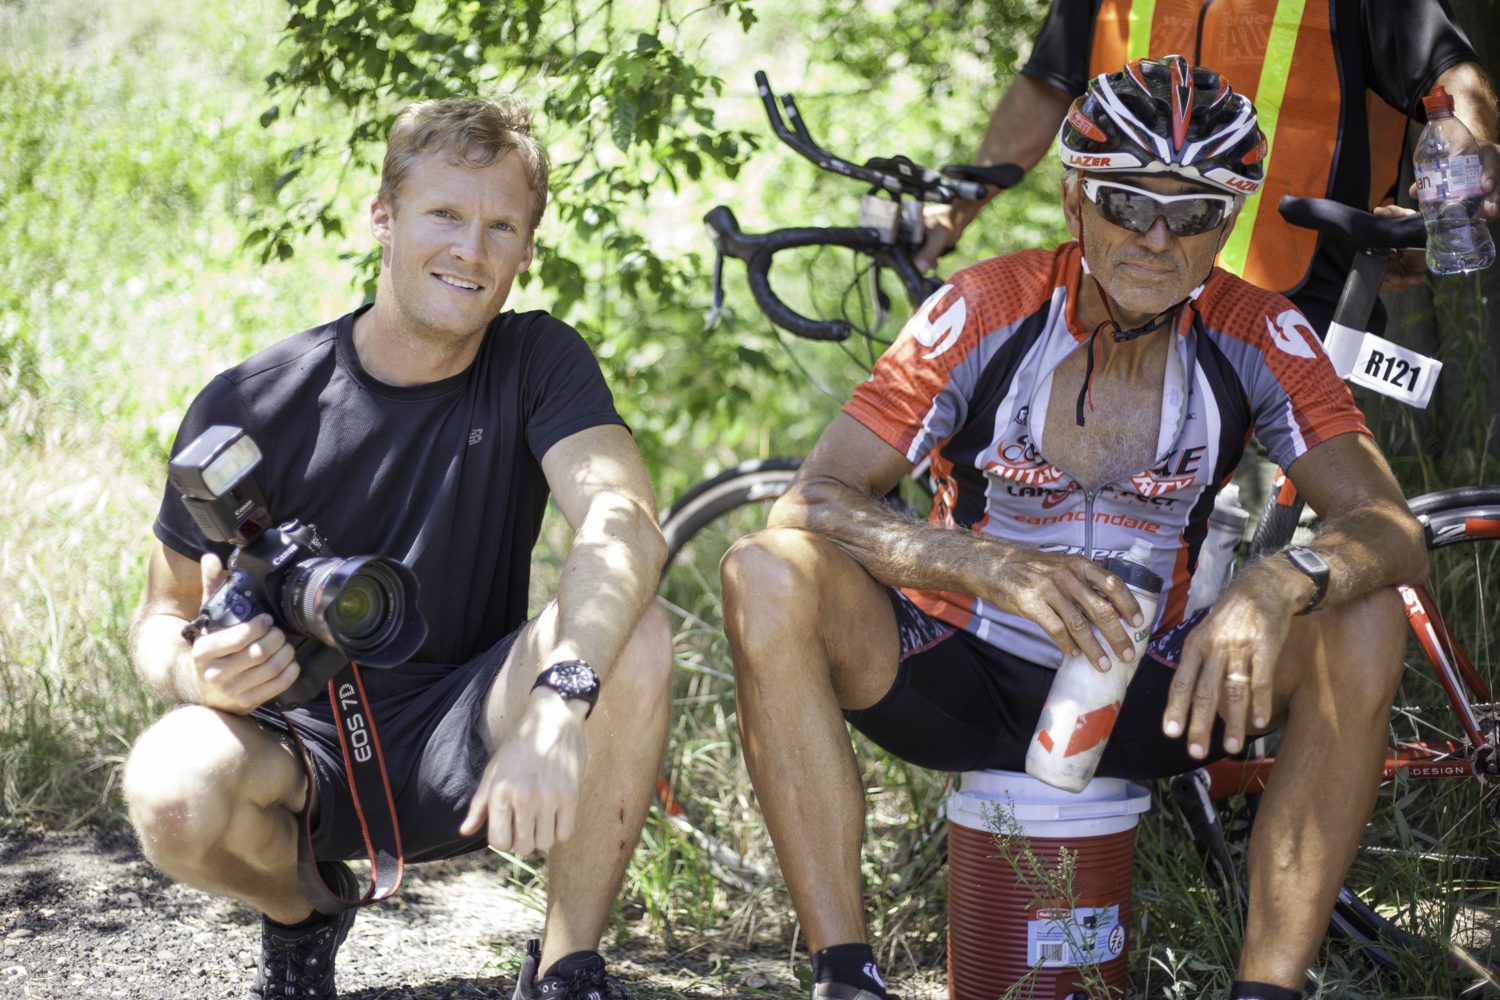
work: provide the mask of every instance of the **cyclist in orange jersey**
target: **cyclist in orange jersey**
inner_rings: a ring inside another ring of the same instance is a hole
[[[1390,706],[1402,671],[1406,626],[1394,584],[1422,580],[1428,563],[1422,532],[1306,318],[1287,300],[1213,266],[1246,201],[1263,183],[1265,142],[1252,105],[1215,74],[1173,56],[1095,78],[1069,111],[1060,151],[1070,163],[1061,196],[1074,243],[996,257],[957,273],[921,307],[821,439],[762,531],[739,541],[720,566],[746,762],[813,958],[813,1000],[886,1000],[864,922],[860,862],[864,799],[846,722],[897,757],[934,770],[1021,769],[1056,666],[1078,652],[1109,669],[1091,623],[1122,660],[1134,657],[1123,623],[1153,629],[1097,773],[1147,780],[1182,773],[1243,748],[1247,738],[1287,726],[1250,850],[1249,920],[1232,998],[1284,1000],[1300,993],[1379,790]],[[1227,483],[1254,433],[1323,519],[1315,540],[1244,568],[1209,610],[1185,616],[1185,595],[1218,490]],[[1121,581],[1094,561],[1150,542],[1153,568],[1167,583],[1152,623]],[[930,522],[918,525],[878,499],[925,457],[939,484]]]
[[[1282,195],[1328,198],[1366,211],[1395,199],[1407,117],[1425,121],[1420,98],[1439,83],[1455,98],[1455,113],[1479,139],[1484,160],[1485,218],[1500,217],[1500,147],[1496,147],[1496,101],[1471,46],[1443,0],[1054,0],[1028,61],[997,106],[973,162],[982,166],[1011,161],[1029,170],[1046,154],[1069,106],[1094,76],[1115,70],[1129,59],[1183,53],[1196,65],[1213,68],[1256,105],[1270,146],[1265,186],[1241,214],[1234,237],[1219,258],[1219,265],[1258,286],[1287,295],[1321,334],[1326,330],[1352,262],[1352,248],[1281,220],[1275,209]],[[984,202],[929,207],[930,236],[916,263],[929,271],[942,250],[955,244]],[[1383,291],[1404,291],[1420,283],[1426,272],[1422,254],[1411,252],[1389,266]],[[1384,330],[1385,312],[1379,303],[1371,320],[1372,333]],[[1405,214],[1391,205],[1377,214]]]

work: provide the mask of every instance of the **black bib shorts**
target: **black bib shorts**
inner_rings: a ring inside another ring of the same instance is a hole
[[[935,770],[955,772],[985,769],[1024,771],[1026,753],[1056,671],[1012,655],[967,632],[927,615],[897,590],[888,588],[901,639],[901,657],[895,682],[880,700],[866,709],[844,711],[846,720],[880,747],[911,764]],[[1207,759],[1195,759],[1188,754],[1186,734],[1170,740],[1162,731],[1162,718],[1184,640],[1206,613],[1206,609],[1152,640],[1132,681],[1097,772],[1099,776],[1144,781],[1186,773],[1226,756],[1222,748],[1223,720],[1216,718]]]

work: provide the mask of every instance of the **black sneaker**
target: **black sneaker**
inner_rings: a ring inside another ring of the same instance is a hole
[[[541,945],[538,939],[528,941],[517,984],[511,1000],[635,1000],[618,979],[606,972],[604,959],[595,951],[577,951],[556,962],[545,977],[538,978],[541,958]]]
[[[815,984],[811,992],[812,1000],[902,1000],[898,994],[891,993],[877,994],[862,988],[846,984],[828,981]]]
[[[347,935],[357,913],[355,908],[338,914],[323,916],[314,924],[293,930],[273,925],[266,917],[262,922],[262,941],[255,982],[249,995],[256,1000],[280,1000],[284,998],[300,998],[304,1000],[336,1000],[337,994],[334,984],[334,961],[337,950]],[[321,873],[338,895],[347,899],[359,895],[359,884],[352,870],[343,862],[320,862]]]

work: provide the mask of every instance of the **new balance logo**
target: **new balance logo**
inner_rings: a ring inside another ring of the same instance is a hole
[[[472,446],[481,442],[483,437],[483,428],[474,428],[469,433],[467,441],[468,445]]]

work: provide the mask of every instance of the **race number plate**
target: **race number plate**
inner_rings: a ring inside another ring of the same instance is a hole
[[[1368,332],[1364,337],[1351,372],[1348,377],[1351,382],[1401,401],[1418,408],[1426,408],[1442,366],[1441,362],[1405,348]]]
[[[1425,408],[1429,401],[1437,378],[1442,368],[1441,362],[1407,349],[1375,335],[1332,323],[1324,342],[1324,347],[1337,374],[1353,383],[1399,400],[1415,407]]]

